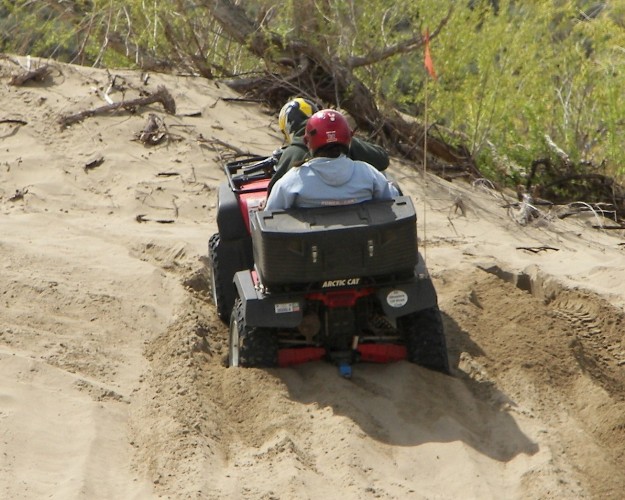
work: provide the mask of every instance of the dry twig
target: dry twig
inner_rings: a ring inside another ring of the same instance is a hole
[[[138,214],[135,218],[135,219],[138,223],[149,222],[151,221],[163,224],[170,224],[175,223],[175,220],[171,219],[153,219],[149,218],[144,214]]]
[[[245,152],[239,148],[231,144],[225,142],[219,139],[214,137],[210,140],[206,139],[200,134],[197,139],[199,143],[205,143],[213,145],[217,144],[233,151],[240,156],[246,156],[251,154],[249,152]]]
[[[542,251],[552,250],[557,251],[560,249],[548,246],[539,246],[537,247],[516,247],[517,250],[524,250],[529,251],[533,253],[538,253]]]

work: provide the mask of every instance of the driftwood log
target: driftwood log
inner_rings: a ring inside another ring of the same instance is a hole
[[[106,105],[93,109],[80,112],[72,115],[62,116],[59,120],[60,125],[64,128],[84,120],[85,118],[121,110],[135,112],[137,107],[157,103],[162,104],[166,112],[174,115],[176,111],[175,101],[165,86],[159,86],[156,92],[150,95],[143,97]]]

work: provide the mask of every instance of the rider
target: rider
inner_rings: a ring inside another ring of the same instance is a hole
[[[307,120],[319,109],[316,104],[309,100],[301,97],[296,97],[285,104],[282,108],[279,115],[279,126],[285,138],[286,146],[282,149],[282,153],[276,166],[276,170],[269,184],[268,188],[269,192],[278,180],[293,166],[301,163],[310,157],[308,149],[303,138]],[[367,162],[380,171],[384,171],[389,166],[389,157],[385,150],[381,147],[353,136],[347,156],[353,159]]]
[[[353,204],[373,199],[390,199],[399,194],[383,174],[364,161],[354,160],[348,156],[353,133],[345,117],[337,110],[325,109],[315,113],[307,120],[303,139],[313,158],[299,166],[289,170],[274,186],[268,197],[265,209],[270,210],[286,209],[299,206],[304,208]]]

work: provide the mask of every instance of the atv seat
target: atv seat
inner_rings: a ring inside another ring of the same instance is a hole
[[[310,283],[320,281],[382,276],[399,273],[412,273],[417,262],[416,213],[410,197],[400,196],[388,201],[373,201],[347,206],[255,212],[251,219],[251,228],[255,266],[262,283],[267,286]]]

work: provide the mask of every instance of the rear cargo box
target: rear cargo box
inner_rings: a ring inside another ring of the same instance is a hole
[[[324,280],[348,279],[354,277],[377,276],[412,271],[417,261],[416,216],[410,197],[399,197],[389,201],[379,201],[347,206],[281,211],[258,211],[252,218],[252,234],[255,264],[263,283],[268,286],[283,284],[316,282]]]

